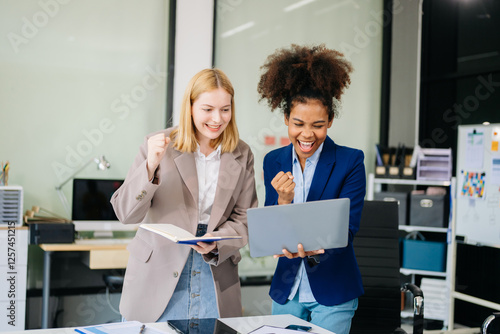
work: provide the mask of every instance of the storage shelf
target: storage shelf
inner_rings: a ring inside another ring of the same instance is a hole
[[[448,171],[449,169],[448,167],[436,166],[422,166],[419,168],[423,171],[425,170],[438,171]]]
[[[424,226],[404,225],[399,225],[399,230],[403,230],[407,232],[419,231],[420,232],[430,232],[443,233],[447,233],[449,229],[442,227],[444,228],[432,227]]]
[[[452,178],[446,181],[435,179],[442,175],[441,170],[445,171],[441,167],[437,167],[439,175],[427,175],[427,168],[421,169],[424,175],[418,174],[421,179],[396,179],[376,177],[373,173],[369,173],[367,195],[367,200],[373,200],[375,192],[380,192],[383,184],[394,185],[402,185],[413,186],[413,190],[417,186],[432,186],[449,187],[449,194],[454,194],[456,185],[456,179]],[[446,265],[444,272],[437,271],[423,270],[404,268],[400,268],[400,274],[407,277],[402,278],[402,282],[410,278],[412,283],[416,280],[415,275],[423,277],[431,277],[444,279],[446,287],[449,290],[452,284],[453,274],[451,267],[453,262],[452,255],[453,250],[449,241],[447,242]],[[446,235],[446,239],[449,240],[450,236],[453,232],[452,228],[453,221],[450,216],[449,223],[449,227],[440,227],[409,225],[399,225],[399,231],[411,232],[416,231],[421,232],[442,233]],[[447,328],[450,321],[448,314],[441,316],[443,314],[428,314],[424,317],[430,319],[443,321],[443,327]],[[413,318],[413,309],[405,309],[401,311],[401,318]],[[433,158],[428,161],[435,163],[436,159]],[[436,172],[436,167],[431,171]],[[450,200],[445,197],[445,200]]]
[[[380,178],[374,178],[374,183],[377,184],[387,184],[408,185],[416,185],[437,186],[450,186],[451,182],[452,181],[439,181],[425,180],[403,179]]]
[[[406,275],[411,275],[413,274],[426,276],[445,277],[446,277],[447,273],[445,272],[430,271],[413,269],[404,268],[400,268],[400,273]]]

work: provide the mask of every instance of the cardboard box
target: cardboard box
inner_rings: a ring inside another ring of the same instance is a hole
[[[402,267],[404,268],[422,270],[431,271],[444,272],[446,268],[446,242],[440,242],[420,240],[404,239],[403,242],[403,260]]]
[[[408,193],[404,192],[377,192],[373,194],[375,200],[386,201],[394,201],[398,202],[398,207],[399,225],[407,225],[407,213]]]
[[[409,225],[435,227],[447,227],[447,221],[445,215],[445,195],[432,195],[410,194],[410,204]]]

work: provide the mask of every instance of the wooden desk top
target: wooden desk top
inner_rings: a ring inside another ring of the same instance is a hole
[[[125,250],[127,246],[131,239],[105,239],[101,240],[97,239],[86,239],[84,240],[75,240],[75,243],[59,244],[40,244],[39,246],[45,251],[82,251],[105,250]]]

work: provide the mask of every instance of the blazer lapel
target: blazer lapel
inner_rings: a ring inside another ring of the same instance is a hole
[[[293,172],[292,165],[292,150],[294,149],[292,144],[290,144],[284,149],[283,154],[280,155],[280,159],[276,161],[278,165],[279,165],[278,170],[285,172]]]
[[[336,158],[336,151],[334,142],[328,137],[327,137],[324,143],[323,149],[322,151],[317,165],[315,171],[309,192],[308,194],[307,201],[313,201],[320,200],[324,190],[327,184],[336,162],[335,160]]]
[[[244,166],[241,166],[237,159],[242,153],[237,149],[231,153],[225,153],[221,155],[221,159],[218,179],[217,184],[217,188],[208,225],[208,230],[211,231],[217,227],[218,223],[226,210],[240,176],[244,171]]]
[[[193,153],[184,153],[174,150],[175,154],[178,156],[173,158],[181,178],[190,192],[197,208],[198,204],[198,179],[197,174],[196,165]]]

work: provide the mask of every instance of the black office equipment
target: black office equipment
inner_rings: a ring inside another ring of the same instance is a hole
[[[117,218],[110,203],[111,195],[120,187],[124,180],[87,179],[73,179],[73,192],[72,219],[75,221],[116,221]]]
[[[30,236],[30,244],[36,244],[59,243],[73,243],[75,236],[75,228],[73,223],[33,223],[29,224]]]
[[[362,277],[365,294],[359,298],[358,308],[353,319],[350,334],[370,334],[407,333],[400,329],[401,321],[401,291],[411,291],[414,296],[414,321],[413,334],[423,334],[423,293],[418,287],[412,284],[406,284],[401,289],[399,269],[398,207],[396,202],[372,201],[365,201],[361,219],[360,229],[355,237],[353,245]]]
[[[118,220],[111,205],[110,200],[115,191],[122,185],[123,180],[119,179],[73,179],[72,214],[72,218],[76,231],[106,231],[129,230],[136,230],[138,226],[132,225],[121,224]]]
[[[227,334],[238,334],[238,332],[232,328],[221,321],[215,318],[205,318],[199,319],[193,318],[195,319],[177,320],[171,320],[167,321],[168,325],[178,334],[200,333]]]
[[[354,239],[353,245],[362,277],[365,294],[359,298],[358,308],[352,322],[351,334],[384,334],[391,333],[401,325],[401,306],[399,248],[398,221],[398,206],[396,202],[374,201],[365,201],[361,219],[360,229]]]

